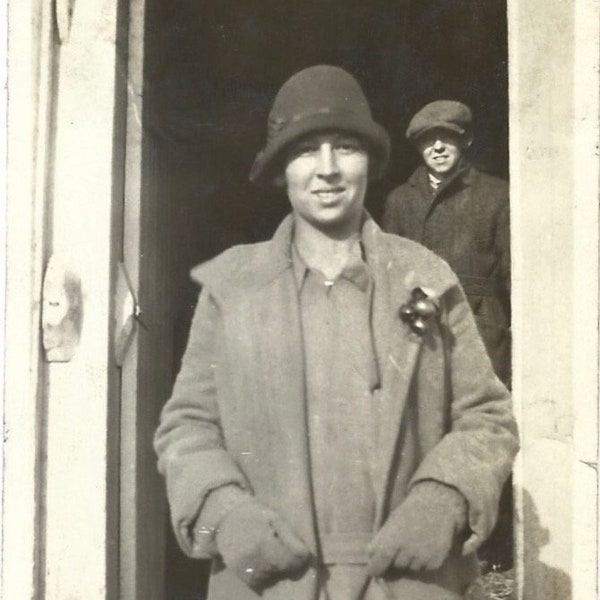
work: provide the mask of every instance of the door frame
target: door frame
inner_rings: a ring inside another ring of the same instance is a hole
[[[595,495],[597,477],[592,465],[596,464],[598,331],[594,326],[598,318],[598,209],[595,192],[599,189],[597,155],[591,152],[598,135],[598,100],[598,93],[590,94],[590,78],[598,57],[598,4],[591,1],[578,3],[577,7],[557,4],[550,9],[542,0],[508,1],[509,51],[511,201],[513,264],[514,399],[523,448],[514,467],[516,562],[520,598],[552,597],[539,591],[550,586],[560,598],[559,581],[548,583],[549,568],[571,575],[574,597],[589,597],[595,583],[596,556],[595,537],[597,519],[595,505],[584,505],[581,499]],[[139,165],[134,164],[140,153],[134,153],[129,168],[133,173],[132,199],[140,198]],[[550,533],[546,547],[538,547],[540,518]],[[554,78],[571,82],[575,94],[565,94],[554,85]],[[555,471],[563,475],[550,486],[544,483],[544,474]],[[143,11],[139,10],[134,28],[143,40]],[[143,56],[131,54],[135,67],[141,73]],[[548,365],[569,364],[566,370],[555,369],[549,378]],[[545,331],[555,341],[551,346],[535,331]],[[569,115],[586,117],[569,127]],[[131,124],[137,140],[141,134],[137,121]],[[530,299],[535,298],[536,311],[532,314]],[[540,293],[540,289],[554,289],[555,293]],[[572,546],[572,538],[585,542]],[[555,136],[544,136],[547,131],[556,131]]]
[[[8,126],[6,279],[3,480],[2,596],[8,598],[118,598],[119,553],[114,551],[118,534],[118,477],[114,477],[118,456],[118,373],[112,355],[113,268],[121,240],[119,173],[123,173],[119,141],[120,92],[124,83],[116,76],[121,58],[125,0],[33,0],[29,2],[8,1]],[[82,325],[74,356],[63,362],[48,361],[43,349],[41,330],[44,276],[51,257],[68,271],[78,293]]]

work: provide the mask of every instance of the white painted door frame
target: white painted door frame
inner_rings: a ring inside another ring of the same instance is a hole
[[[114,0],[10,0],[9,5],[9,147],[7,220],[7,287],[4,409],[3,598],[94,599],[117,599],[119,555],[117,549],[118,481],[116,447],[118,440],[118,374],[111,355],[113,270],[120,241],[120,233],[118,173],[122,171],[116,138],[120,82],[117,77],[122,3]],[[70,362],[44,362],[41,346],[40,317],[43,272],[51,255],[64,259],[80,277],[83,302],[83,322],[78,349]]]
[[[514,364],[513,392],[523,445],[514,470],[516,512],[517,562],[520,598],[555,600],[569,599],[568,580],[572,583],[572,599],[583,600],[596,596],[597,531],[598,331],[598,147],[599,89],[598,74],[600,5],[592,0],[570,3],[544,3],[538,0],[509,0],[510,157]]]
[[[49,205],[46,183],[51,122],[50,112],[54,53],[52,35],[50,2],[9,2],[8,70],[10,99],[7,112],[7,148],[6,263],[6,278],[3,422],[4,427],[2,520],[3,554],[2,590],[4,598],[39,598],[43,577],[40,556],[42,504],[41,499],[41,453],[44,435],[40,407],[44,384],[44,375],[41,361],[40,304],[42,274],[46,253],[45,221]],[[6,563],[9,553],[11,557],[10,566]]]

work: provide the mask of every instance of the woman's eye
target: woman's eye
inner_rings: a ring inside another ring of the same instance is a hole
[[[300,155],[304,155],[313,153],[317,151],[318,149],[316,145],[303,145],[298,148],[297,154]]]
[[[359,148],[358,144],[350,142],[343,142],[339,144],[337,144],[336,148],[343,153],[351,153],[359,151],[360,148]]]

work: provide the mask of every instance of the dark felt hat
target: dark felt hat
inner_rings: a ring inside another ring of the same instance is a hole
[[[340,67],[320,65],[307,68],[297,73],[284,83],[274,101],[268,120],[267,143],[257,156],[250,172],[250,181],[263,184],[271,184],[281,168],[282,153],[290,144],[303,136],[316,131],[331,130],[341,130],[357,135],[366,145],[370,156],[369,175],[372,180],[381,177],[388,162],[390,150],[390,139],[385,129],[373,120],[369,106],[362,90],[356,80]]]
[[[470,109],[464,104],[458,101],[446,100],[440,100],[429,103],[425,106],[413,116],[408,126],[406,133],[406,137],[413,142],[425,133],[436,128],[448,130],[461,136],[470,135],[472,128],[472,114]]]

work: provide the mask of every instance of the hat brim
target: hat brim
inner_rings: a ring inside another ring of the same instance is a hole
[[[358,136],[366,143],[370,158],[369,167],[369,179],[375,180],[383,176],[389,159],[390,149],[390,139],[384,128],[374,121],[366,119],[348,111],[332,111],[303,116],[299,119],[290,121],[258,154],[250,171],[250,181],[260,185],[273,185],[275,178],[281,174],[285,157],[285,151],[292,143],[308,134],[320,131],[335,130],[347,132]]]
[[[407,139],[413,142],[417,141],[427,133],[436,129],[440,129],[454,133],[461,137],[465,136],[469,130],[456,124],[443,121],[435,122],[430,123],[416,131],[407,132]]]

